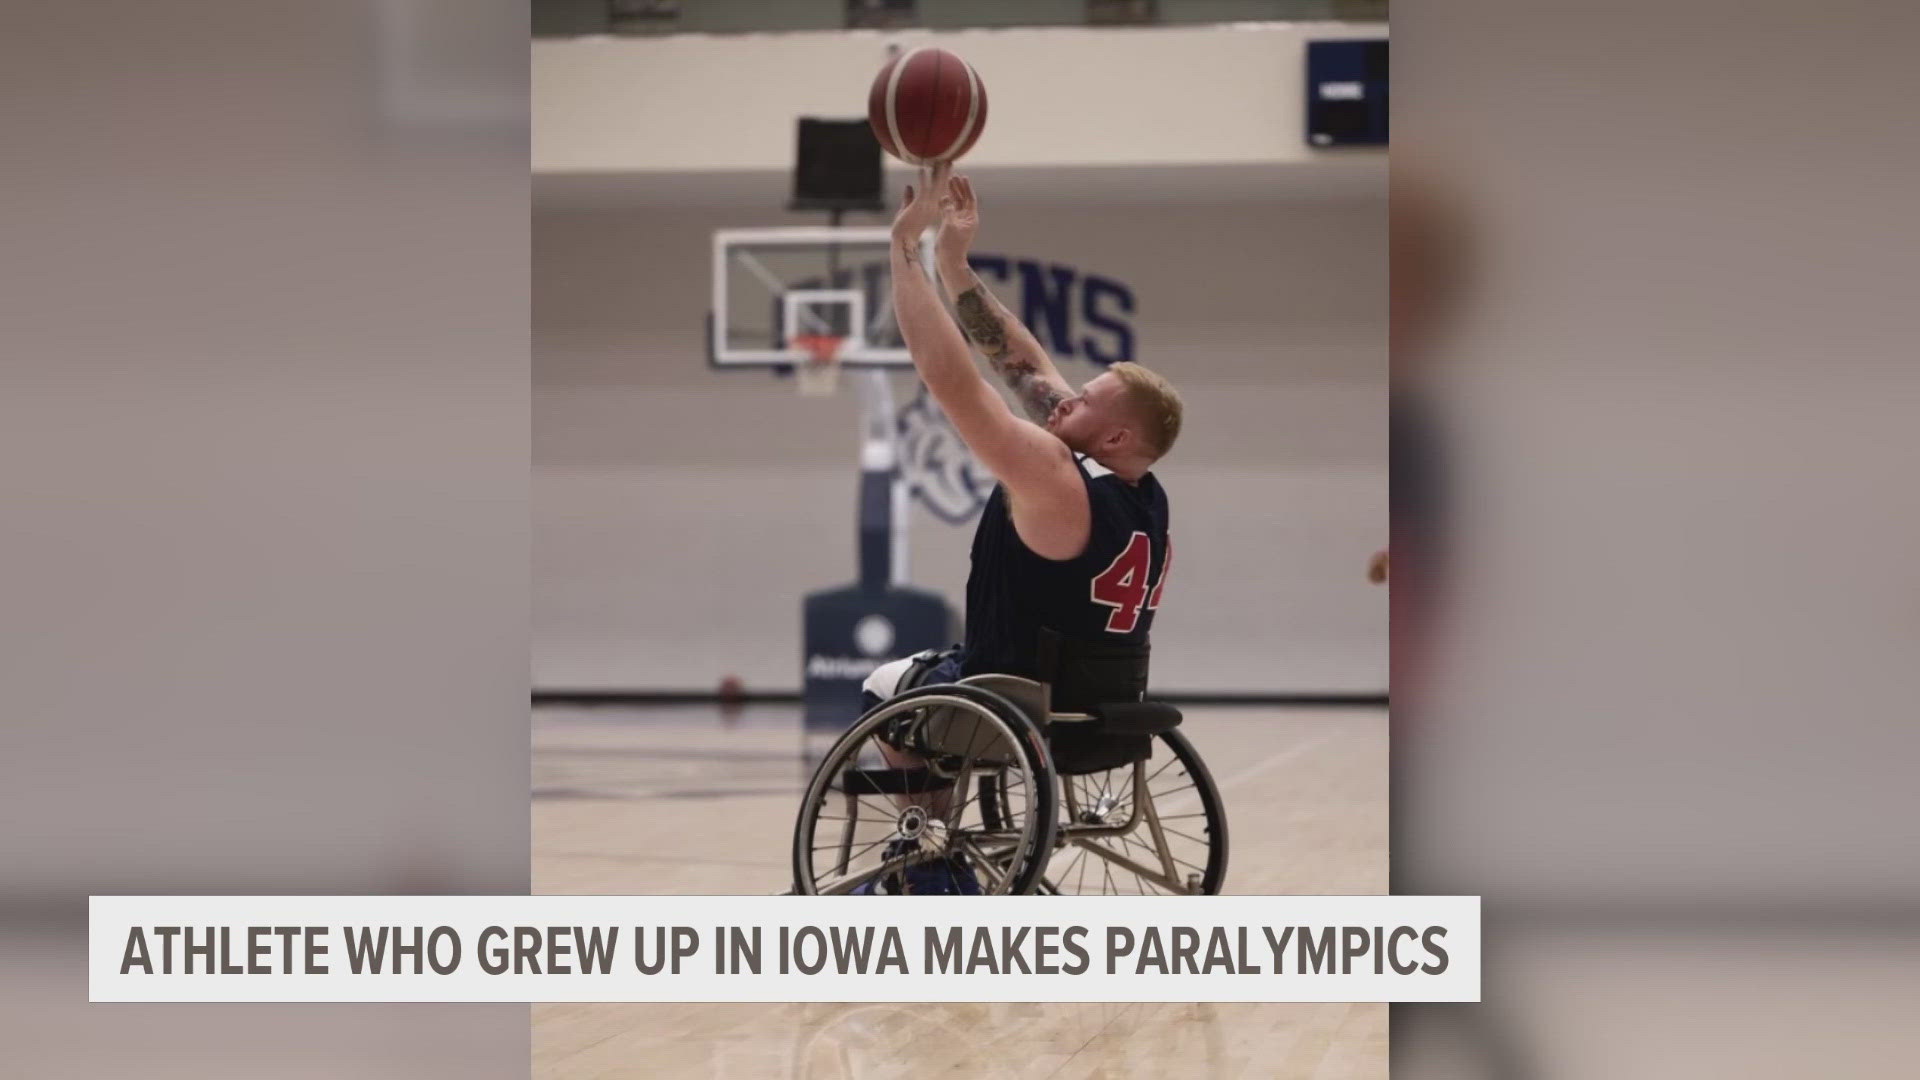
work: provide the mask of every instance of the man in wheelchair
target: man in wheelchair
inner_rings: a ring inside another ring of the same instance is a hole
[[[980,871],[989,874],[994,891],[1023,891],[1037,883],[1007,878],[1022,863],[997,844],[1020,799],[1051,819],[1057,780],[1077,822],[1097,833],[1114,814],[1139,814],[1120,792],[1078,793],[1071,782],[1105,765],[1130,766],[1172,711],[1124,713],[1144,695],[1149,634],[1170,564],[1168,496],[1150,469],[1173,446],[1182,425],[1182,401],[1165,379],[1133,363],[1116,363],[1075,392],[1029,329],[1008,312],[970,269],[967,256],[980,222],[972,185],[942,164],[911,185],[892,229],[892,302],[919,377],[973,453],[998,481],[982,513],[972,544],[964,643],[953,650],[897,660],[876,670],[866,684],[869,707],[970,679],[983,682],[925,697],[926,706],[900,709],[873,732],[896,782],[876,780],[885,770],[849,770],[844,788],[849,821],[874,789],[903,810],[883,857],[898,868],[850,892],[981,893]],[[936,268],[956,311],[951,318],[921,265],[922,235],[937,227]],[[972,799],[977,781],[984,825],[962,836],[951,823],[955,798]],[[969,339],[1026,414],[1018,417],[972,362]],[[1097,735],[1076,736],[1068,715],[1101,721]],[[916,861],[915,853],[945,836],[946,854]],[[1023,746],[1040,731],[1051,750]],[[1035,826],[1050,846],[1057,837],[1046,822]],[[974,717],[971,735],[958,725],[965,714]],[[1024,716],[1005,716],[1009,702]]]

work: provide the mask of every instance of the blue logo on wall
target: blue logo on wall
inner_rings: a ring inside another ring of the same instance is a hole
[[[977,461],[923,386],[914,400],[898,411],[896,426],[900,468],[915,497],[936,517],[949,524],[960,525],[974,518],[983,509],[996,481]]]
[[[974,254],[968,259],[973,269],[1033,333],[1054,359],[1082,359],[1100,366],[1135,360],[1136,342],[1132,319],[1136,304],[1133,289],[1116,280],[1067,265],[1002,255]],[[889,311],[884,289],[890,267],[882,261],[845,267],[832,288],[858,287],[866,293],[868,312]],[[873,344],[890,348],[902,347],[896,328],[890,325],[876,335]],[[792,282],[790,288],[828,288],[825,278]],[[780,326],[781,315],[776,306],[773,325]]]
[[[1008,305],[1054,358],[1080,358],[1101,365],[1135,360],[1135,339],[1130,317],[1136,308],[1133,290],[1118,281],[1061,264],[1043,264],[1035,260],[996,255],[973,255],[968,259],[973,270],[990,286],[1000,283],[1014,286],[1018,293]]]

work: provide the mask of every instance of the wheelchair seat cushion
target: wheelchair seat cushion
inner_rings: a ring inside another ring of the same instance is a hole
[[[1093,711],[1100,729],[1106,733],[1116,735],[1155,735],[1171,730],[1182,722],[1182,713],[1176,706],[1160,702],[1121,702],[1097,706]]]
[[[1054,723],[1049,729],[1049,747],[1055,769],[1059,774],[1068,776],[1090,774],[1118,768],[1149,759],[1152,753],[1152,736],[1112,734],[1100,730],[1097,722]]]

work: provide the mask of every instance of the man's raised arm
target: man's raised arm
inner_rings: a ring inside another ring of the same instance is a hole
[[[919,189],[909,186],[892,230],[891,265],[892,302],[898,326],[919,376],[957,425],[962,419],[953,412],[977,413],[974,390],[989,390],[976,368],[966,344],[923,270],[921,253],[922,235],[940,221],[938,185],[944,181],[944,170],[936,170],[930,175],[923,170]]]
[[[948,185],[949,202],[936,247],[936,267],[954,305],[961,328],[1019,400],[1023,410],[1034,422],[1044,424],[1057,405],[1074,394],[1032,332],[1006,309],[969,266],[968,254],[979,223],[977,203],[969,179],[955,176]]]
[[[892,297],[897,322],[919,376],[970,450],[1010,492],[1013,520],[1023,542],[1045,558],[1071,558],[1084,547],[1090,526],[1090,509],[1082,478],[1065,443],[1039,425],[1020,419],[975,367],[967,345],[921,265],[921,236],[940,219],[939,191],[947,176],[940,166],[917,192],[912,187],[893,227],[891,263]]]

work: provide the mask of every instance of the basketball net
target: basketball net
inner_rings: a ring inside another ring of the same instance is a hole
[[[809,359],[795,368],[798,388],[802,396],[815,397],[831,396],[836,392],[839,372],[839,355],[845,339],[839,336],[820,334],[804,334],[793,337],[794,344],[808,352]]]

